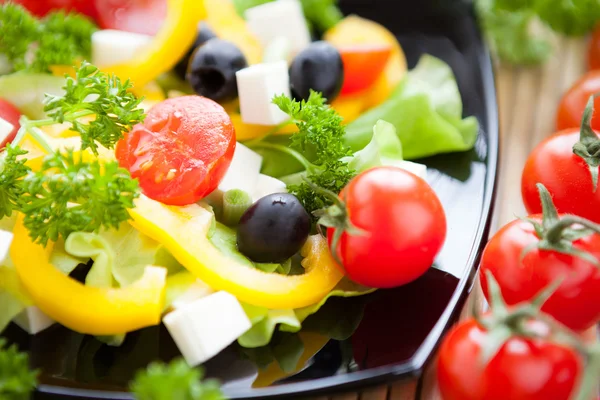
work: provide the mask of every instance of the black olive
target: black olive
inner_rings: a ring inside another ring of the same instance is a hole
[[[235,44],[218,38],[214,38],[209,40],[195,51],[191,58],[186,76],[187,81],[188,81],[197,94],[219,102],[225,102],[233,100],[237,97],[237,89],[236,72],[248,66],[245,56],[243,54]]]
[[[339,51],[329,43],[322,41],[314,42],[295,57],[290,68],[290,82],[294,98],[307,100],[311,89],[322,93],[324,97],[331,101],[338,95],[342,87],[344,76],[343,62]]]
[[[280,263],[286,261],[299,251],[307,240],[311,227],[311,218],[296,197],[290,194],[283,193],[265,196],[252,205],[242,216],[237,230],[237,242],[238,250],[254,262],[263,263]]]
[[[216,35],[205,22],[201,21],[198,25],[197,31],[197,35],[194,44],[190,48],[186,54],[178,63],[175,67],[174,70],[181,78],[185,79],[186,74],[189,62],[193,53],[197,48],[201,46],[209,40],[213,38],[218,37]]]

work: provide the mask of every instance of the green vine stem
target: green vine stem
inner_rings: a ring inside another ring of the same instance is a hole
[[[580,131],[580,138],[573,148],[573,152],[584,160],[589,167],[592,179],[594,193],[597,189],[600,163],[600,139],[591,126],[591,122],[593,115],[595,98],[600,95],[599,93],[590,97],[583,114]]]

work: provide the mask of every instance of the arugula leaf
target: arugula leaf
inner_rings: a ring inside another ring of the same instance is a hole
[[[49,240],[56,241],[59,237],[66,238],[73,232],[98,232],[101,227],[118,229],[119,225],[130,218],[127,209],[134,207],[133,200],[139,196],[138,182],[132,179],[127,170],[120,168],[116,162],[102,164],[98,161],[87,163],[81,159],[81,154],[77,155],[71,150],[63,154],[55,153],[45,157],[40,171],[29,173],[22,181],[23,193],[19,201],[21,210],[25,214],[24,223],[30,232],[30,236],[37,242],[46,245]]]
[[[34,72],[50,72],[50,67],[54,65],[71,65],[78,59],[91,57],[91,34],[98,29],[90,20],[80,14],[67,14],[62,11],[50,13],[42,20],[38,20],[34,17],[24,8],[9,2],[0,6],[0,36],[3,40],[0,44],[0,52],[6,55],[14,70],[28,70]]]
[[[144,371],[139,372],[129,387],[137,400],[223,400],[225,399],[216,380],[210,380],[200,381],[203,377],[203,370],[199,369],[190,368],[185,361],[178,359],[167,365],[159,363],[153,363]]]
[[[17,159],[21,156],[27,154],[27,152],[11,144],[7,144],[4,152],[0,157],[0,219],[11,216],[14,210],[18,210],[19,199],[23,193],[23,189],[20,183],[22,179],[30,172],[30,168],[25,165],[26,159]]]
[[[0,338],[0,398],[4,399],[19,400],[25,400],[30,398],[30,395],[37,383],[37,371],[29,371],[29,359],[27,355],[19,352],[15,345],[7,347],[4,339]]]
[[[53,120],[58,123],[70,122],[73,130],[81,134],[82,144],[82,150],[89,148],[98,155],[98,144],[110,149],[135,125],[143,121],[144,111],[140,106],[142,99],[138,99],[132,94],[127,91],[133,86],[129,80],[122,83],[118,77],[101,72],[98,68],[84,61],[76,72],[76,79],[67,76],[64,96],[48,96],[46,105],[44,109]],[[95,115],[95,119],[88,123],[81,122],[79,118],[89,115]]]
[[[335,193],[339,193],[355,175],[354,171],[349,168],[348,164],[340,159],[353,154],[344,141],[345,129],[342,124],[343,118],[327,105],[325,100],[320,93],[311,90],[309,99],[300,101],[293,100],[283,95],[275,97],[273,101],[282,111],[289,115],[298,128],[298,132],[292,135],[290,147],[297,150],[314,159],[310,163],[317,168],[308,169],[308,179],[316,185]],[[309,214],[332,204],[330,199],[322,193],[315,192],[305,181],[296,185],[289,186],[288,190],[300,200]]]

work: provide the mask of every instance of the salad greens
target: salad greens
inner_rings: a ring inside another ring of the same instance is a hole
[[[569,36],[581,36],[591,31],[600,17],[600,3],[596,0],[574,0],[566,1],[544,0],[476,0],[475,5],[483,29],[490,44],[502,60],[517,64],[537,64],[546,60],[551,53],[552,48],[547,31],[552,31]],[[531,32],[534,23],[541,23],[546,30],[536,33]]]
[[[202,381],[204,373],[202,369],[190,368],[184,360],[180,359],[176,359],[167,365],[160,363],[153,363],[144,371],[139,372],[131,384],[130,388],[136,399],[141,400],[221,400],[225,399],[220,389],[218,381],[210,379]]]
[[[9,217],[13,215],[13,211],[18,210],[21,196],[25,193],[25,189],[21,183],[23,178],[29,174],[30,170],[25,164],[26,160],[17,158],[28,153],[27,152],[10,144],[6,148],[4,153],[0,158],[0,218]]]
[[[14,400],[25,400],[29,399],[32,392],[36,385],[37,375],[37,371],[29,371],[29,360],[27,355],[19,352],[15,345],[7,347],[4,339],[0,338],[0,398]]]
[[[373,127],[373,134],[371,140],[368,145],[361,150],[357,151],[353,156],[344,159],[352,169],[359,173],[378,166],[388,166],[397,164],[403,160],[403,156],[402,145],[397,135],[395,126],[383,120],[379,120]]]
[[[24,71],[0,76],[0,98],[9,99],[26,117],[33,119],[43,119],[47,117],[44,111],[44,101],[46,94],[56,95],[60,95],[64,94],[65,78],[57,76],[41,73],[31,73]]]
[[[363,115],[346,127],[345,143],[354,151],[363,150],[373,138],[373,126],[380,120],[388,121],[395,127],[402,146],[403,155],[407,159],[414,159],[442,153],[471,150],[475,142],[479,126],[475,117],[462,118],[462,101],[456,80],[450,67],[442,61],[430,55],[423,55],[415,69],[411,70],[388,100]]]
[[[15,71],[26,70],[32,72],[50,72],[50,67],[54,65],[71,65],[78,59],[91,58],[91,34],[98,29],[90,20],[80,14],[66,14],[61,11],[51,13],[41,20],[37,19],[21,6],[9,2],[0,6],[0,53],[5,54]]]

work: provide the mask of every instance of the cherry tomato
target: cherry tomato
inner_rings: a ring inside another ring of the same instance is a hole
[[[541,213],[541,204],[536,184],[541,183],[547,188],[552,195],[554,204],[560,213],[568,213],[578,215],[600,224],[600,189],[594,191],[591,173],[588,166],[582,158],[574,154],[572,149],[574,144],[579,140],[579,129],[567,129],[548,138],[539,144],[529,156],[522,174],[521,187],[522,197],[527,210],[531,214]]]
[[[441,346],[437,366],[437,374],[439,386],[443,400],[569,400],[574,392],[580,376],[583,372],[583,361],[577,352],[569,348],[556,344],[544,339],[528,339],[516,337],[510,338],[487,364],[482,361],[482,345],[488,333],[473,320],[469,320],[452,329]]]
[[[534,248],[523,257],[524,248],[540,241],[531,222],[516,220],[502,228],[488,243],[483,254],[481,264],[481,282],[485,293],[487,294],[487,281],[485,275],[486,271],[490,271],[498,282],[503,296],[507,304],[512,305],[533,299],[538,293],[560,279],[565,279],[541,309],[573,330],[581,331],[593,326],[600,320],[600,269],[582,258]],[[587,252],[600,260],[600,234],[593,234],[573,242],[574,247]],[[541,221],[539,214],[529,218]]]
[[[84,14],[93,19],[96,19],[97,15],[97,11],[94,2],[89,0],[10,0],[13,2],[21,5],[31,12],[33,14],[39,16],[45,16],[49,11],[63,9],[61,10],[70,11]]]
[[[580,126],[584,110],[589,100],[590,96],[600,92],[600,70],[590,71],[577,81],[562,98],[558,107],[556,124],[558,130],[578,127]],[[592,119],[592,128],[596,130],[600,130],[600,118],[596,114]],[[595,101],[595,109],[600,111],[600,96]]]
[[[102,29],[113,29],[126,31],[150,35],[155,35],[160,29],[167,13],[167,0],[94,0],[98,13],[98,20]]]
[[[346,205],[350,220],[357,228],[363,230],[362,234],[353,234],[343,233],[336,249],[337,255],[350,279],[365,286],[381,288],[388,288],[402,285],[413,281],[425,273],[432,264],[444,242],[446,233],[446,217],[441,203],[431,187],[422,179],[411,173],[396,167],[379,167],[368,170],[357,176],[345,187],[340,196]],[[331,248],[335,229],[328,227],[328,237]]]
[[[227,113],[220,105],[209,99],[198,96],[185,96],[166,100],[156,105],[149,111],[143,124],[138,124],[117,144],[116,155],[121,166],[128,169],[134,178],[138,178],[144,194],[153,199],[171,205],[185,205],[195,203],[209,194],[217,187],[229,167],[236,146],[235,131],[232,123]]]
[[[590,70],[596,70],[600,69],[600,25],[595,29],[589,44],[588,55],[588,65]]]
[[[20,120],[21,115],[20,111],[12,104],[6,100],[0,99],[0,117],[9,123],[13,125],[13,130],[9,134],[3,141],[0,137],[0,150],[13,140],[17,133],[20,127],[19,118]]]
[[[341,92],[341,95],[348,95],[356,93],[372,87],[383,72],[392,53],[392,45],[365,45],[345,46],[338,49],[342,58],[344,69],[344,80]]]

